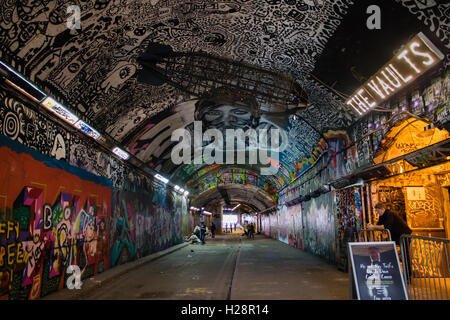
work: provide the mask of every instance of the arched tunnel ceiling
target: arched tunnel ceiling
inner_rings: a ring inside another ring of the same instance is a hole
[[[309,96],[310,106],[283,121],[289,139],[288,147],[280,156],[280,166],[276,179],[283,184],[292,180],[300,170],[295,164],[310,156],[324,132],[330,129],[345,128],[355,120],[343,105],[343,101],[309,75],[313,72],[320,78],[324,71],[341,49],[334,43],[333,50],[326,51],[328,43],[338,31],[337,40],[347,35],[352,38],[351,26],[339,31],[339,27],[345,20],[348,12],[355,8],[364,16],[368,1],[333,0],[250,0],[220,1],[140,0],[132,1],[110,0],[85,0],[75,1],[81,8],[81,29],[67,29],[67,6],[75,3],[64,1],[5,1],[1,3],[0,44],[0,58],[9,63],[46,91],[83,116],[99,131],[110,135],[149,166],[167,176],[177,183],[185,183],[197,175],[197,171],[208,168],[206,164],[174,166],[169,159],[173,145],[169,139],[173,130],[191,125],[194,119],[196,98],[188,95],[167,84],[153,86],[136,81],[140,65],[136,60],[152,42],[169,46],[175,52],[202,52],[290,74]],[[403,16],[418,17],[414,22],[427,21],[427,12],[435,12],[430,19],[433,25],[443,22],[439,15],[447,8],[430,1],[417,3],[412,0],[396,0],[396,15],[400,12]],[[406,34],[416,31],[418,25],[408,26]],[[326,61],[316,68],[324,52]],[[339,74],[341,70],[335,67],[332,72]],[[386,6],[386,2],[376,0],[378,4]],[[333,80],[328,73],[327,84]],[[353,88],[339,88],[350,92]],[[361,55],[374,55],[364,51]]]
[[[278,191],[282,185],[276,176],[268,175],[264,176],[259,174],[259,171],[256,172],[248,169],[231,166],[212,165],[196,172],[196,176],[192,178],[187,182],[186,186],[193,195],[199,195],[209,190],[217,188],[224,190],[223,187],[231,185],[236,186],[240,185],[248,187],[251,189],[258,189],[263,192],[267,198],[276,203],[278,199]]]
[[[251,207],[256,211],[260,212],[275,205],[275,202],[266,194],[258,188],[252,186],[238,185],[226,185],[205,191],[193,200],[191,204],[196,207],[205,207],[207,204],[217,202],[230,206],[235,203],[243,203]]]

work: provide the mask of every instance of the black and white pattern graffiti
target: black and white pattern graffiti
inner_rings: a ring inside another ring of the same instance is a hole
[[[109,132],[115,139],[122,139],[136,124],[181,101],[180,93],[169,87],[153,87],[137,84],[134,76],[137,68],[136,58],[146,47],[145,42],[150,41],[168,44],[176,51],[202,51],[290,73],[300,79],[313,69],[315,61],[352,2],[345,0],[325,1],[321,0],[219,1],[215,2],[198,0],[182,2],[176,0],[152,1],[87,0],[83,1],[47,1],[36,3],[32,1],[2,1],[2,22],[0,32],[0,42],[1,58],[10,63],[30,78],[88,118],[99,130]],[[81,10],[81,29],[68,29],[66,23],[68,18],[67,5],[78,4]],[[331,94],[325,90],[317,95],[315,107],[324,115],[338,105],[320,102],[324,92],[332,100]],[[333,116],[328,118],[331,127],[340,126]],[[305,86],[314,88],[315,84],[310,81]],[[324,116],[314,122],[322,125]],[[310,90],[313,100],[316,90]]]
[[[421,21],[431,29],[447,48],[450,48],[450,1],[434,0],[395,0],[404,6]]]
[[[8,96],[5,91],[0,90],[0,133],[31,148],[39,151],[43,154],[54,157],[59,160],[68,160],[70,144],[70,134],[64,129],[50,121],[41,114],[30,109],[21,101]]]

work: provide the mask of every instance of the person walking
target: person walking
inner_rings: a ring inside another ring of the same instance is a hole
[[[202,221],[200,228],[200,240],[202,241],[202,245],[206,244],[205,243],[206,230],[207,228],[205,223],[203,222]]]
[[[228,223],[226,223],[225,226],[225,233],[228,233]]]
[[[230,223],[230,228],[232,234],[233,232],[233,225],[234,224]]]
[[[213,221],[211,224],[211,234],[212,238],[215,238],[215,233],[216,227]]]

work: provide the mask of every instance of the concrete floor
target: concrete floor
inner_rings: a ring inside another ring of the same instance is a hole
[[[183,248],[137,268],[100,287],[82,299],[107,299],[210,300],[311,300],[338,300],[349,299],[349,285],[348,274],[337,270],[335,266],[328,264],[321,259],[272,239],[257,235],[253,241],[236,234],[220,235],[213,239],[208,239],[206,245],[191,244]]]

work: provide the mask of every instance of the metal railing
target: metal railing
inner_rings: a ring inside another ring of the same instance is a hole
[[[402,235],[400,239],[400,243],[402,266],[403,275],[408,289],[408,295],[410,300],[449,300],[450,296],[450,261],[449,257],[450,239],[422,237],[423,236]]]
[[[354,241],[357,242],[369,242],[388,241],[392,241],[390,232],[388,229],[380,230],[373,230],[363,229],[354,234]]]

